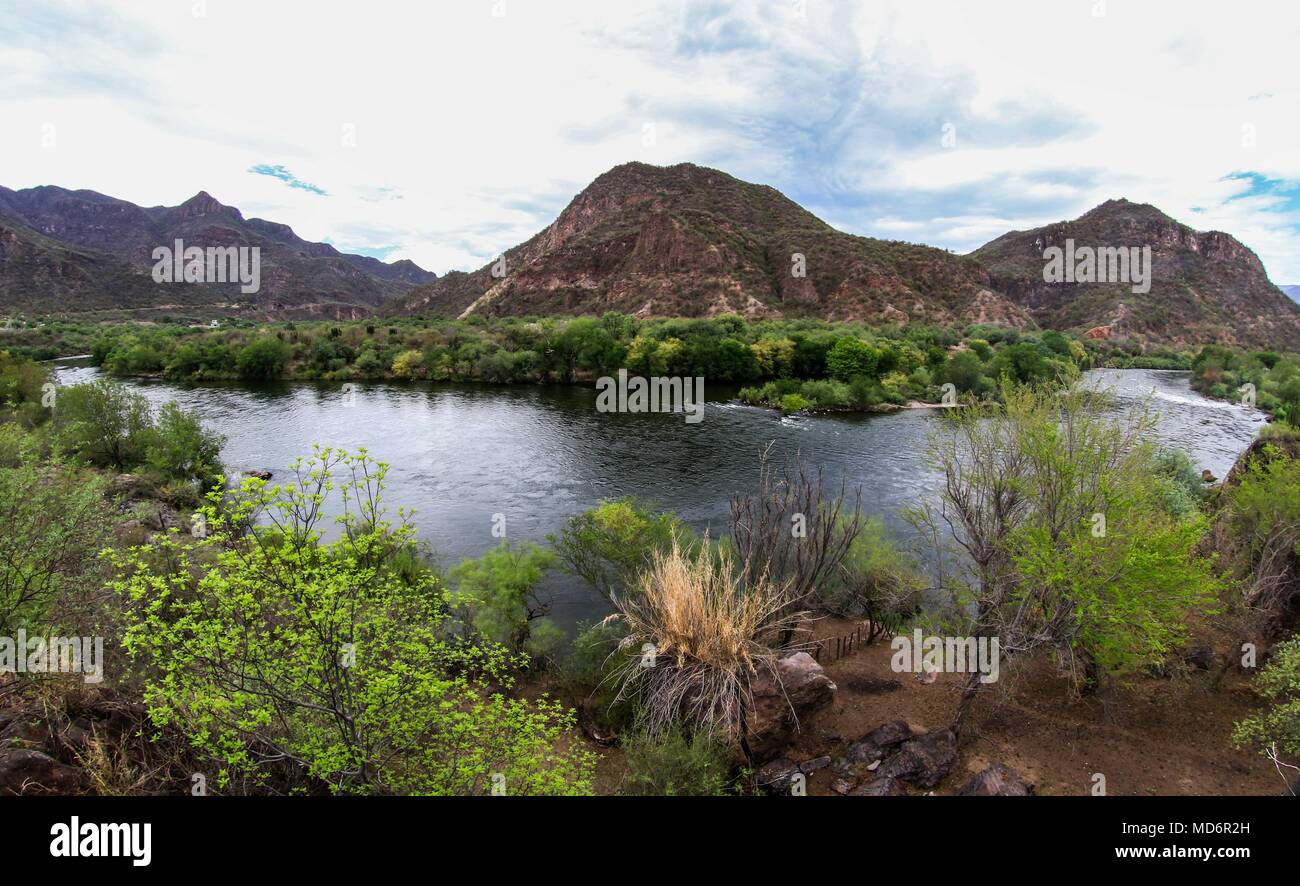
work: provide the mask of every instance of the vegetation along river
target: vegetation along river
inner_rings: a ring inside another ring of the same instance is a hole
[[[824,470],[828,482],[861,485],[864,512],[880,515],[902,539],[910,535],[899,510],[922,497],[936,494],[936,478],[925,466],[925,435],[936,413],[917,408],[891,414],[792,417],[733,403],[734,388],[709,389],[703,422],[687,424],[681,414],[598,414],[593,388],[576,386],[400,385],[249,384],[191,386],[129,379],[126,383],[158,405],[173,398],[227,438],[222,456],[229,473],[265,468],[282,480],[286,465],[318,443],[352,450],[361,447],[391,465],[385,500],[394,518],[399,506],[415,510],[413,521],[444,567],[483,553],[501,540],[492,536],[493,514],[503,514],[508,539],[538,541],[601,500],[632,496],[674,512],[696,530],[724,534],[731,495],[756,486],[758,451],[771,442],[775,458],[799,453]],[[1125,402],[1153,396],[1161,445],[1184,449],[1197,467],[1222,478],[1258,431],[1264,417],[1255,410],[1203,397],[1190,389],[1186,372],[1100,369],[1087,375]],[[552,616],[565,627],[604,616],[604,603],[577,579],[555,573],[540,590],[553,601]],[[58,367],[58,381],[66,386],[100,377],[95,367],[65,363]]]

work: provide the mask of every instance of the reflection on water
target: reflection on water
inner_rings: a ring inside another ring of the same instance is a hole
[[[934,413],[915,409],[890,415],[789,418],[728,402],[734,389],[709,390],[704,422],[687,425],[681,415],[596,413],[594,389],[569,386],[357,385],[349,398],[338,384],[223,385],[198,387],[134,381],[128,383],[158,405],[172,398],[228,437],[222,456],[231,471],[266,469],[278,472],[317,443],[350,449],[362,447],[391,466],[385,498],[393,514],[399,505],[415,511],[413,521],[445,565],[480,554],[500,541],[491,535],[493,514],[504,514],[509,539],[538,541],[562,528],[566,519],[605,499],[631,495],[674,511],[694,528],[717,536],[724,530],[731,494],[755,487],[757,450],[771,442],[775,458],[798,452],[825,471],[828,481],[862,485],[864,511],[880,515],[901,535],[906,529],[897,516],[901,506],[937,492],[936,478],[924,464],[924,437]],[[1189,389],[1186,373],[1129,370],[1092,373],[1123,401],[1152,396],[1160,415],[1161,444],[1186,449],[1196,465],[1222,477],[1259,428],[1257,412],[1208,400]],[[578,581],[556,574],[543,590],[554,599],[553,615],[564,625],[605,615],[604,603]],[[61,367],[57,379],[65,386],[99,376],[90,366]]]

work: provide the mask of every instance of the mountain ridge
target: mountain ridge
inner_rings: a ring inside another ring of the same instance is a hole
[[[861,237],[839,231],[769,186],[744,182],[720,171],[689,164],[662,167],[627,162],[601,174],[575,196],[550,225],[477,270],[451,272],[386,304],[383,313],[452,315],[599,314],[613,309],[640,316],[703,316],[731,311],[751,318],[808,316],[875,323],[993,322],[1020,328],[1043,326],[1172,345],[1209,341],[1248,346],[1300,347],[1300,309],[1269,281],[1259,257],[1226,232],[1197,232],[1152,206],[1120,198],[1107,200],[1073,220],[1005,234],[963,256],[923,245]],[[1095,246],[1151,246],[1154,294],[1122,296],[1129,284],[1044,284],[1044,247],[1063,244],[1072,235]],[[806,258],[806,277],[794,275],[791,263],[797,254]]]
[[[0,187],[0,226],[10,250],[0,250],[0,305],[8,308],[39,309],[51,299],[72,303],[72,310],[141,309],[156,306],[171,304],[207,304],[237,313],[268,317],[323,316],[354,318],[369,314],[384,301],[437,276],[408,261],[388,264],[372,257],[343,253],[330,245],[303,240],[287,225],[259,218],[245,218],[239,209],[223,204],[204,189],[176,206],[144,207],[94,191],[45,185],[21,190]],[[259,247],[262,269],[259,293],[241,294],[237,284],[157,284],[151,278],[154,248],[171,245],[179,238],[188,246]],[[182,294],[176,286],[193,287]]]

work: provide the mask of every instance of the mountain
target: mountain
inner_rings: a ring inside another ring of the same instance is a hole
[[[44,186],[16,191],[0,187],[0,307],[63,312],[152,308],[204,304],[256,316],[279,317],[310,316],[357,317],[416,286],[437,278],[407,260],[389,264],[370,257],[340,253],[331,245],[302,240],[286,225],[255,218],[245,219],[240,211],[202,191],[178,206],[143,207],[92,191]],[[186,247],[259,247],[262,285],[257,293],[243,294],[238,283],[189,284],[152,282],[153,249],[172,245],[182,239]]]
[[[1278,287],[1294,301],[1300,302],[1300,285],[1293,284],[1291,285],[1281,285]]]
[[[976,261],[931,247],[859,237],[837,231],[772,188],[743,182],[719,171],[690,164],[663,167],[631,162],[605,172],[574,198],[552,224],[527,241],[506,251],[502,258],[472,272],[451,272],[392,301],[384,311],[399,314],[455,316],[472,315],[597,314],[612,310],[643,316],[707,316],[733,311],[751,318],[808,316],[874,322],[994,322],[1017,327],[1033,326],[1027,313],[994,291],[986,270]]]
[[[988,269],[993,287],[1026,309],[1040,325],[1056,329],[1097,330],[1094,335],[1188,345],[1209,342],[1240,346],[1300,349],[1300,307],[1271,282],[1255,253],[1231,236],[1221,232],[1199,232],[1172,219],[1153,206],[1121,200],[1110,200],[1072,221],[1064,221],[1027,231],[1012,231],[975,250],[970,256]],[[1075,248],[1151,247],[1150,292],[1134,292],[1130,282],[1044,282],[1045,250],[1055,247],[1064,250],[1071,239]]]

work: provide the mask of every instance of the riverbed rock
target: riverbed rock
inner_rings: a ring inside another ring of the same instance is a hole
[[[752,706],[747,718],[747,741],[756,762],[771,760],[787,745],[799,730],[807,728],[813,715],[833,700],[837,688],[819,664],[807,653],[799,652],[780,659],[776,664],[776,674],[763,670],[752,682]]]
[[[1016,770],[1001,763],[995,763],[972,776],[959,792],[959,796],[1030,796],[1033,792],[1033,786],[1024,780]]]
[[[264,481],[270,481],[273,476],[272,472],[267,470],[250,470],[246,472],[247,476]]]
[[[1217,479],[1210,469],[1204,469],[1201,475],[1202,481],[1206,483],[1213,483],[1217,482]]]
[[[69,795],[83,793],[87,787],[86,778],[82,771],[62,763],[40,751],[21,749],[0,750],[0,796],[12,796],[42,794]]]
[[[903,743],[899,749],[884,761],[876,771],[876,778],[896,778],[910,783],[918,787],[929,789],[937,786],[949,772],[957,759],[957,743],[955,734],[949,728],[931,732]]]

